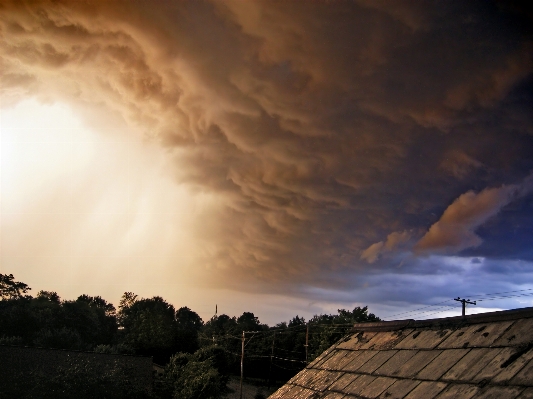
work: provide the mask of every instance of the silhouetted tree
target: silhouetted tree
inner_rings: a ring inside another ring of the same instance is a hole
[[[123,330],[123,342],[134,349],[137,354],[153,356],[156,363],[165,364],[172,354],[176,352],[178,348],[177,335],[177,324],[175,318],[175,310],[173,306],[160,297],[154,297],[149,299],[131,300],[131,293],[127,293],[122,297],[128,301],[121,302],[121,306],[119,310],[119,317]]]
[[[31,297],[25,295],[31,288],[27,284],[20,282],[14,280],[14,276],[11,274],[0,274],[0,298],[3,300],[16,299],[24,297]]]
[[[199,347],[198,336],[199,332],[203,326],[203,322],[200,316],[195,312],[194,312],[187,307],[181,307],[176,313],[177,343],[179,352],[193,353],[197,351]]]

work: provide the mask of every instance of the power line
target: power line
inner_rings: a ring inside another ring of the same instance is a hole
[[[434,304],[425,306],[421,308],[416,309],[409,311],[398,313],[387,317],[387,319],[390,319],[394,317],[406,314],[415,313],[419,313],[417,311],[440,305],[451,301],[450,299]]]
[[[504,294],[520,292],[531,291],[533,291],[533,288],[529,289],[527,289],[510,291],[497,293],[483,294],[474,295],[470,295],[470,297],[474,297],[472,298],[483,296],[501,295]]]

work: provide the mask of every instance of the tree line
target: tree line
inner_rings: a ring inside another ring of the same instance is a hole
[[[307,321],[298,316],[271,327],[263,323],[251,312],[245,312],[237,318],[224,314],[215,316],[204,322],[199,315],[188,307],[176,308],[161,297],[142,298],[131,292],[124,293],[117,308],[99,296],[81,295],[76,300],[62,300],[55,291],[39,291],[35,297],[30,295],[31,288],[26,284],[15,280],[14,275],[0,274],[0,344],[33,346],[51,348],[152,356],[154,362],[165,367],[163,374],[156,376],[153,392],[145,393],[138,397],[183,398],[223,398],[228,377],[240,374],[243,334],[245,342],[245,376],[260,379],[266,384],[279,384],[285,382],[326,349],[345,335],[355,323],[381,320],[364,307],[357,307],[352,310],[339,309],[337,314],[316,315]],[[136,397],[131,391],[125,397]],[[115,391],[112,397],[119,397]]]

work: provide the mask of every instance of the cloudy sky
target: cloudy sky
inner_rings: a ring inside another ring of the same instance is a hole
[[[99,295],[114,303],[127,290],[145,297],[160,295],[178,307],[188,306],[208,320],[218,303],[219,312],[236,315],[249,310],[271,325],[298,314],[305,317],[368,304],[371,311],[384,318],[444,301],[443,305],[397,316],[421,318],[460,313],[455,297],[484,298],[471,312],[533,306],[533,275],[533,17],[516,2],[484,1],[189,1],[0,1],[1,253],[0,273],[11,273],[37,290],[54,290],[67,300],[82,294]]]

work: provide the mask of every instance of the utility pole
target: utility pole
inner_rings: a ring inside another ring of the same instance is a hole
[[[276,332],[274,331],[272,343],[270,360],[270,364],[268,382],[268,390],[270,390],[271,382],[271,375],[273,358],[274,354],[275,340],[275,336]]]
[[[458,301],[462,303],[462,316],[465,316],[466,304],[469,304],[476,305],[476,301],[471,301],[468,299],[462,299],[459,297],[453,299],[456,301]]]
[[[244,398],[243,397],[243,366],[244,358],[245,338],[245,333],[243,330],[242,335],[242,343],[241,362],[241,370],[240,389],[240,399]]]
[[[305,356],[306,364],[308,364],[308,347],[309,329],[309,321],[306,326],[306,335],[305,352]]]
[[[212,320],[216,319],[217,318],[218,306],[216,303],[215,310],[215,314],[212,318]],[[212,336],[213,344],[215,346],[217,346],[215,335]]]

